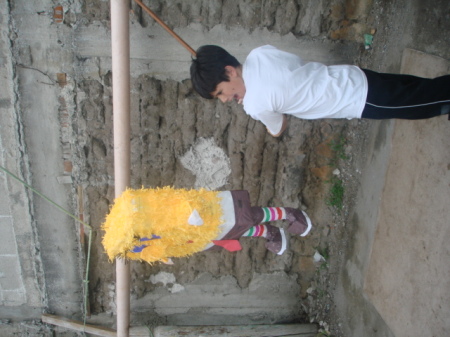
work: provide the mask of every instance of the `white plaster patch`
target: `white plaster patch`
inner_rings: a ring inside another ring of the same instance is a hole
[[[211,190],[217,189],[225,185],[228,177],[231,173],[230,160],[222,149],[216,145],[213,138],[206,139],[200,138],[188,152],[180,158],[182,165],[193,173],[196,177],[195,188],[205,188]]]
[[[160,272],[159,274],[153,275],[150,276],[149,281],[154,284],[161,283],[162,283],[164,287],[167,287],[170,292],[174,293],[180,292],[186,289],[182,285],[175,283],[176,279],[174,275],[170,273],[164,272]]]
[[[155,284],[159,283],[163,283],[164,287],[165,286],[169,283],[175,283],[176,280],[174,275],[170,273],[165,272],[161,272],[155,275],[151,275],[149,279],[151,283]]]
[[[184,286],[183,286],[180,284],[175,284],[168,290],[172,293],[177,293],[185,290]]]

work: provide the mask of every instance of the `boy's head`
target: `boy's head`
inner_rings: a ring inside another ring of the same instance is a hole
[[[230,82],[230,77],[226,67],[230,66],[238,69],[241,65],[234,56],[230,55],[226,50],[218,46],[212,45],[205,45],[198,48],[196,55],[196,59],[192,59],[190,70],[192,84],[195,90],[204,98],[210,99],[215,98],[212,94],[216,89],[218,84],[222,82]]]

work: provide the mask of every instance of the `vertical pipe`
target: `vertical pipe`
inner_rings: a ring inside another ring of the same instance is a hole
[[[114,163],[115,185],[115,194],[117,198],[130,184],[130,58],[129,35],[129,0],[111,0],[111,30],[112,52],[113,108],[114,140]],[[128,337],[129,333],[130,309],[130,268],[128,263],[124,260],[120,259],[116,259],[116,294],[117,316],[117,337]]]

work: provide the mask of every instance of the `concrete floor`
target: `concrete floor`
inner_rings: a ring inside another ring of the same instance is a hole
[[[450,210],[448,206],[450,198],[450,125],[447,116],[424,121],[394,121],[380,122],[372,128],[371,140],[358,199],[353,218],[354,239],[347,255],[348,259],[342,271],[336,298],[344,323],[344,330],[351,336],[394,336],[398,337],[425,336],[446,336],[450,330],[450,270],[449,266],[450,250],[447,244],[450,238]],[[440,58],[405,49],[401,72],[428,77],[449,73],[449,62]],[[355,305],[361,309],[355,311]]]

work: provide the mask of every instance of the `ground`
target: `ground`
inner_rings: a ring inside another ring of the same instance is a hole
[[[311,321],[320,322],[322,327],[329,331],[331,336],[345,336],[342,327],[342,320],[347,319],[336,312],[336,302],[335,292],[341,270],[348,256],[349,242],[354,240],[351,215],[355,206],[358,190],[363,186],[361,171],[362,164],[373,154],[366,152],[368,141],[367,137],[374,125],[369,121],[363,121],[357,124],[349,124],[343,133],[346,144],[345,158],[338,161],[339,177],[343,180],[344,200],[342,211],[334,208],[333,217],[335,225],[334,230],[325,231],[328,235],[322,236],[320,242],[323,249],[327,248],[327,261],[321,263],[309,290],[307,305]],[[450,28],[448,20],[450,14],[448,3],[437,1],[432,5],[422,2],[407,5],[382,1],[375,1],[367,17],[366,25],[374,30],[373,44],[370,49],[361,51],[355,62],[363,67],[378,71],[398,73],[400,69],[401,58],[405,48],[411,48],[426,52],[446,59],[450,56],[448,34]],[[412,158],[416,158],[415,154],[411,154]],[[356,306],[353,310],[359,310]]]

